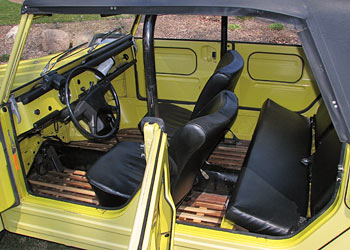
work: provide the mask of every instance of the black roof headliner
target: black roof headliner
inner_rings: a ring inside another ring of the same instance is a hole
[[[83,0],[25,0],[23,4],[22,13],[45,14],[65,13],[70,14],[103,14],[107,15],[118,14],[200,14],[226,16],[235,15],[249,15],[271,17],[281,21],[295,23],[299,29],[303,47],[308,59],[339,136],[342,141],[350,142],[350,104],[347,95],[350,95],[350,58],[350,30],[347,26],[350,22],[350,1],[342,0],[228,0],[178,0],[174,1],[158,0]]]

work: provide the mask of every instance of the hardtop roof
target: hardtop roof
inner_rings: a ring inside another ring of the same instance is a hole
[[[25,0],[22,9],[22,13],[45,14],[65,13],[70,14],[100,14],[104,15],[127,14],[199,14],[224,16],[239,15],[249,15],[271,17],[279,20],[296,24],[304,49],[321,92],[331,116],[335,127],[341,140],[350,142],[350,101],[346,95],[350,95],[350,70],[349,66],[350,46],[350,32],[347,26],[350,24],[350,1],[338,0],[263,0],[179,0],[175,1],[159,0],[83,0],[57,0],[53,1],[47,0]]]

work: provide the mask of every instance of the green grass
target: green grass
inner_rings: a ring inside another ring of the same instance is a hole
[[[50,17],[49,16],[45,17],[41,17],[37,18],[32,22],[37,23],[56,23],[71,22],[75,22],[93,20],[98,20],[102,18],[98,15],[62,15],[58,14]]]
[[[273,23],[269,25],[269,28],[272,30],[276,30],[280,31],[284,29],[284,25],[280,23],[276,22],[278,23]]]
[[[20,20],[21,12],[21,5],[19,4],[14,3],[10,2],[7,0],[0,0],[0,10],[2,10],[0,13],[0,25],[9,25],[18,24]],[[56,14],[58,15],[54,15],[51,17],[43,17],[37,18],[32,22],[37,23],[45,23],[66,22],[75,22],[80,21],[97,20],[102,18],[98,15],[64,15]]]
[[[19,4],[14,3],[10,2],[7,0],[0,0],[0,25],[8,25],[15,24],[19,23],[21,12],[21,5]]]
[[[242,26],[238,24],[228,24],[228,29],[231,30],[241,30],[242,28]]]
[[[7,62],[9,60],[9,56],[11,55],[8,54],[4,54],[0,55],[0,62]]]

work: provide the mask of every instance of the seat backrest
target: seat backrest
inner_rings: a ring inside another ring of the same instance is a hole
[[[244,63],[243,59],[237,51],[231,50],[225,53],[219,62],[213,74],[209,79],[203,89],[197,101],[192,114],[191,120],[198,117],[198,114],[202,108],[204,108],[208,102],[223,90],[229,90],[233,91],[236,85],[242,71]]]
[[[314,123],[315,121],[315,142],[316,148],[317,148],[322,140],[322,138],[326,136],[326,135],[333,127],[332,122],[330,118],[324,102],[322,99],[320,102],[320,105],[315,116]]]
[[[223,137],[225,133],[231,126],[237,114],[238,106],[238,102],[237,98],[233,92],[225,90],[216,95],[200,112],[200,117],[190,121],[176,132],[170,143],[169,148],[170,164],[172,165],[171,178],[171,185],[172,193],[175,204],[179,203],[187,194],[191,189],[196,176],[199,172],[201,167],[215,147]]]
[[[311,195],[311,204],[310,202],[312,216],[319,212],[331,199],[334,193],[336,186],[338,170],[338,165],[340,160],[341,148],[342,145],[336,133],[335,129],[331,129],[324,137],[318,147],[316,151],[312,165],[312,172]]]

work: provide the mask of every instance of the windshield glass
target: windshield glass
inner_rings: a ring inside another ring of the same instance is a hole
[[[129,33],[134,20],[135,15],[121,15],[106,17],[102,17],[99,15],[55,15],[51,16],[36,17],[33,21],[24,50],[21,59],[26,59],[39,58],[45,56],[61,53],[84,43],[88,46],[94,41],[112,30],[112,34],[100,44],[113,41],[112,40]],[[14,19],[13,22],[6,25],[1,25],[2,29],[8,31],[5,35],[0,37],[0,43],[4,45],[0,49],[0,55],[4,55],[0,63],[7,63],[18,27],[19,19],[16,23]]]
[[[46,73],[94,50],[100,46],[114,41],[130,33],[131,28],[135,18],[135,15],[121,15],[105,17],[98,15],[55,15],[51,16],[43,16],[35,17],[30,28],[27,40],[21,57],[21,61],[14,82],[14,88],[31,81]],[[0,42],[2,45],[0,49],[0,83],[6,73],[6,64],[8,61],[18,28],[19,20],[12,20],[11,23],[0,26],[6,33],[0,35]]]

